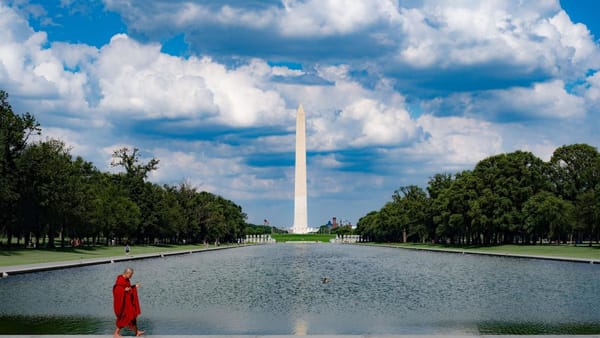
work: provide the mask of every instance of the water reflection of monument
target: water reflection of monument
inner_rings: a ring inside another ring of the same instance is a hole
[[[294,323],[293,332],[294,335],[299,336],[303,336],[307,335],[308,329],[308,323],[303,319],[297,319]]]
[[[307,215],[308,211],[307,206],[307,186],[306,163],[306,130],[305,113],[301,104],[297,109],[296,128],[295,168],[295,176],[294,213],[294,222],[292,228],[292,233],[304,234],[308,233],[310,230],[308,226]]]

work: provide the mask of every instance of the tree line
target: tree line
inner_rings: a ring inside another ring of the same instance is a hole
[[[154,184],[147,180],[149,173],[158,169],[159,160],[154,158],[145,163],[141,162],[139,150],[124,148],[114,151],[112,165],[122,169],[120,173],[102,172],[81,157],[73,157],[65,143],[59,140],[32,141],[32,136],[41,135],[41,127],[31,113],[15,114],[8,100],[8,94],[0,89],[0,245],[32,245],[38,247],[55,247],[57,237],[62,247],[73,240],[87,244],[132,243],[186,243],[235,241],[244,233],[246,216],[237,204],[220,196],[207,192],[199,191],[185,183],[175,186]]]
[[[356,232],[373,241],[388,242],[430,242],[466,245],[558,243],[570,242],[591,244],[600,241],[600,155],[595,147],[585,144],[574,144],[558,147],[548,163],[528,152],[518,151],[492,156],[482,160],[472,169],[453,174],[439,173],[430,178],[425,189],[415,185],[401,187],[393,193],[392,199],[379,210],[370,212],[358,221]]]

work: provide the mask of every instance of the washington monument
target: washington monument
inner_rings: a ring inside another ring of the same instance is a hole
[[[305,112],[300,104],[297,111],[296,128],[296,138],[295,161],[295,178],[294,211],[294,222],[292,228],[292,233],[305,234],[309,232],[307,217],[308,210],[307,207],[307,185],[306,162],[306,131]]]

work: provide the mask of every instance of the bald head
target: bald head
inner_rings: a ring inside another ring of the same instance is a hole
[[[127,278],[128,279],[132,277],[134,272],[133,268],[129,267],[126,267],[123,273],[123,277]]]

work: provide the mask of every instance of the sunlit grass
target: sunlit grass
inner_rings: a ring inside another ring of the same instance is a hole
[[[22,248],[0,249],[0,266],[4,266],[30,264],[50,262],[66,261],[95,258],[125,256],[124,246],[95,246],[91,247],[64,248],[48,249],[28,249]],[[163,245],[157,246],[151,245],[147,246],[143,245],[135,245],[130,247],[130,255],[135,255],[175,251],[201,249],[206,247],[203,245]]]
[[[590,247],[586,245],[554,245],[550,244],[538,245],[495,245],[491,246],[471,245],[451,245],[429,244],[401,243],[395,243],[393,244],[385,244],[400,247],[432,249],[440,249],[458,251],[473,251],[508,254],[531,255],[548,256],[593,259],[600,259],[600,246],[597,245]]]
[[[272,238],[279,242],[292,242],[296,241],[317,242],[328,242],[337,236],[334,234],[271,234]]]

